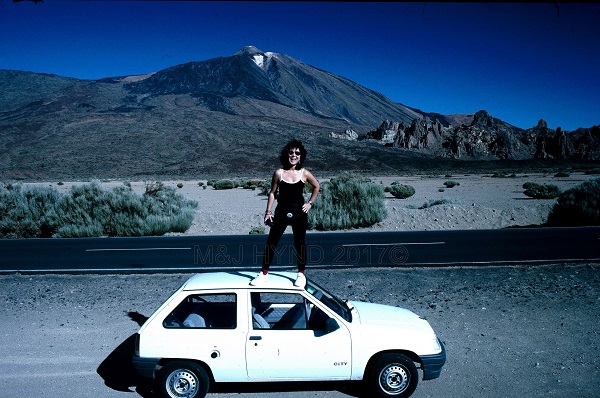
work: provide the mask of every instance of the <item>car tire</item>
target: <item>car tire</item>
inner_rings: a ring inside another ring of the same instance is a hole
[[[402,398],[406,398],[412,395],[418,385],[419,374],[414,362],[406,356],[401,354],[384,354],[374,362],[367,380],[369,390],[377,397],[390,398],[388,397]]]
[[[186,361],[176,361],[168,364],[161,370],[160,383],[161,392],[165,398],[204,398],[208,392],[209,386],[209,378],[206,371],[200,366],[195,363]]]

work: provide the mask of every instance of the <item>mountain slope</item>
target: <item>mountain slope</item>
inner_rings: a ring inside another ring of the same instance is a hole
[[[286,107],[297,114],[345,122],[361,126],[371,126],[387,118],[404,121],[410,121],[423,115],[393,101],[376,92],[365,88],[349,80],[302,63],[286,55],[261,51],[253,47],[246,47],[231,57],[214,59],[202,62],[194,62],[176,66],[154,74],[146,79],[125,85],[127,89],[136,94],[160,95],[177,94],[187,94],[199,99],[202,105],[210,110],[245,116],[264,116],[263,112],[257,112],[257,108],[248,104],[248,99],[267,102]]]
[[[302,139],[309,149],[312,166],[330,170],[350,167],[355,169],[388,168],[385,164],[401,156],[427,159],[419,154],[390,153],[376,144],[341,142],[329,137],[330,133],[352,129],[364,133],[386,118],[406,120],[421,117],[419,113],[346,79],[309,66],[282,54],[264,53],[252,47],[247,47],[232,56],[180,65],[143,76],[112,77],[96,80],[79,80],[50,75],[16,71],[0,71],[0,85],[4,89],[0,96],[0,179],[20,178],[125,177],[180,175],[195,176],[265,173],[277,166],[278,150],[293,136]]]
[[[201,178],[238,175],[269,175],[278,164],[278,151],[291,138],[302,139],[309,151],[308,166],[325,173],[348,169],[373,173],[393,173],[435,167],[445,168],[454,161],[439,158],[522,159],[534,152],[541,158],[568,158],[574,152],[560,143],[569,142],[570,136],[549,140],[549,147],[538,153],[525,145],[540,134],[549,137],[554,133],[542,129],[524,132],[496,119],[484,117],[474,126],[463,126],[472,116],[425,113],[392,101],[380,94],[344,78],[305,64],[283,54],[263,52],[253,47],[245,47],[234,55],[200,62],[191,62],[141,76],[110,77],[97,80],[80,80],[51,75],[17,71],[0,71],[0,179],[174,178],[178,177]],[[385,120],[392,121],[399,126],[392,141],[384,143],[371,131]],[[590,139],[597,143],[597,128],[577,135],[577,147],[584,148]],[[478,137],[489,137],[498,147],[472,146]],[[593,144],[588,158],[598,157],[598,144]],[[339,137],[371,137],[367,140],[340,140]],[[504,151],[504,143],[512,144],[512,149]],[[554,154],[557,144],[563,157]],[[456,136],[456,145],[447,142]]]

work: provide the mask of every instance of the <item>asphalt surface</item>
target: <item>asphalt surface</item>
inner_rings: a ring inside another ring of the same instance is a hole
[[[309,233],[307,237],[308,267],[388,267],[533,263],[567,261],[600,261],[600,227],[580,227],[576,228],[523,228],[484,230],[396,232],[368,233]],[[34,239],[0,240],[0,273],[75,271],[85,270],[95,272],[131,272],[171,270],[175,271],[229,269],[241,269],[260,266],[265,240],[265,235],[226,236],[105,238],[65,239]],[[295,254],[290,234],[286,234],[277,249],[274,265],[295,267]]]

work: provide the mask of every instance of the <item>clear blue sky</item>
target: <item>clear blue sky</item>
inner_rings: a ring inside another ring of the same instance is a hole
[[[0,0],[0,68],[48,73],[86,79],[149,73],[182,63],[232,55],[244,46],[253,45],[264,51],[283,53],[316,67],[347,78],[405,105],[442,114],[473,113],[483,108],[494,116],[522,128],[532,127],[544,118],[550,127],[571,130],[600,124],[600,4],[484,3],[257,2],[157,1],[67,1],[45,0],[41,3]]]

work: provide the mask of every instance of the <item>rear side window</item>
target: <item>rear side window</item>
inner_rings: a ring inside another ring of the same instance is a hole
[[[163,322],[164,328],[187,328],[214,329],[236,329],[237,312],[236,295],[233,293],[225,294],[195,294],[187,296]]]

